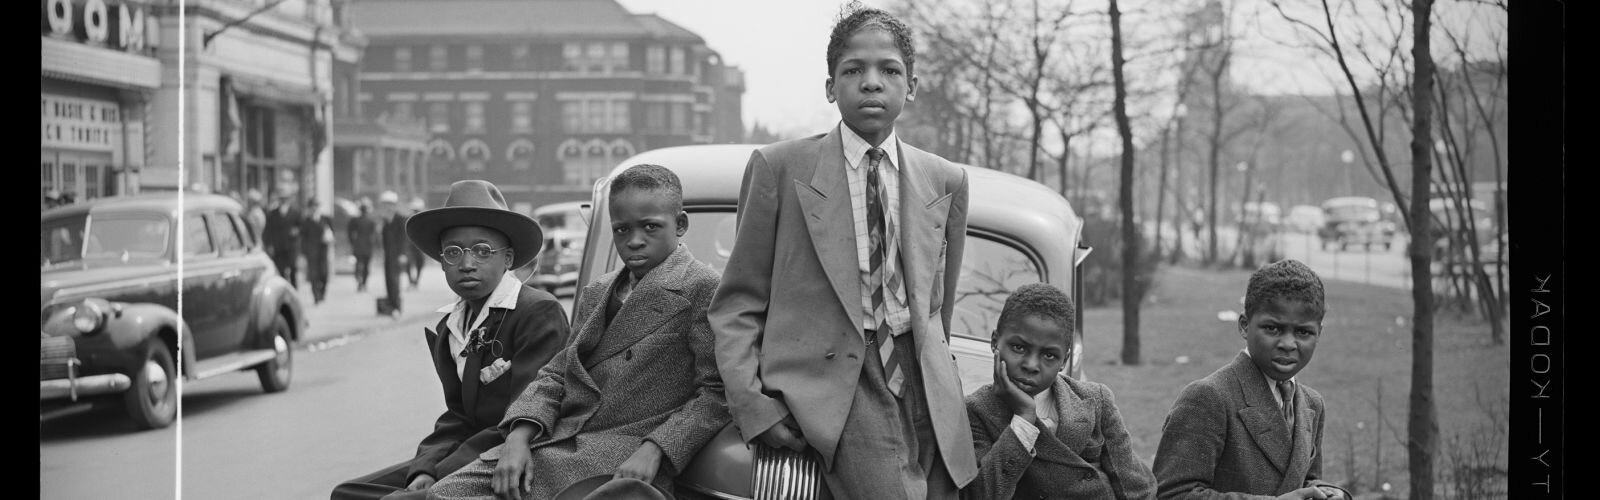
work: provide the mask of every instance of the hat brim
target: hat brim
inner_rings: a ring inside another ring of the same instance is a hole
[[[441,260],[442,245],[440,239],[442,232],[448,228],[460,226],[482,226],[499,231],[508,238],[510,246],[514,249],[511,270],[518,269],[535,259],[544,244],[542,229],[531,217],[515,212],[501,209],[478,207],[443,207],[417,213],[409,217],[405,226],[408,239],[428,256],[436,261]]]

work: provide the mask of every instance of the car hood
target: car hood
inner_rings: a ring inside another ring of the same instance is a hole
[[[40,275],[41,295],[41,308],[47,305],[60,291],[92,286],[96,288],[113,287],[124,282],[130,285],[145,281],[176,278],[176,271],[172,266],[164,264],[152,264],[112,267],[74,267],[45,270]],[[94,293],[99,297],[105,294]]]

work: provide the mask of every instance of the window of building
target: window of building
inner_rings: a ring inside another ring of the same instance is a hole
[[[613,71],[624,71],[628,70],[630,65],[628,44],[621,42],[616,42],[611,45],[610,50],[610,65]]]
[[[465,103],[465,129],[470,132],[480,132],[485,129],[484,104],[482,101],[471,101]]]
[[[582,62],[583,57],[582,46],[577,43],[567,43],[563,45],[563,69],[567,71],[581,71],[583,67]]]
[[[434,45],[430,47],[429,66],[429,70],[437,72],[446,71],[448,68],[448,48],[443,45]]]
[[[570,133],[583,132],[584,130],[583,101],[571,100],[562,103],[562,110],[564,130]]]
[[[697,134],[704,135],[709,135],[709,130],[707,117],[707,113],[701,112],[696,112],[693,116],[693,128]]]
[[[672,47],[670,54],[670,73],[674,75],[680,75],[685,74],[685,53],[683,47]]]
[[[512,104],[512,127],[514,131],[523,132],[530,132],[532,129],[532,113],[533,103],[530,101],[514,101]]]
[[[471,44],[466,47],[466,69],[470,72],[484,71],[484,46],[477,44]]]
[[[665,73],[666,65],[665,47],[658,45],[649,45],[646,50],[646,69],[647,73],[656,75]]]
[[[631,131],[631,107],[628,101],[620,100],[609,101],[611,114],[611,119],[609,125],[609,131],[616,133],[627,133]]]
[[[682,103],[671,103],[672,110],[671,117],[671,130],[675,133],[685,133],[689,131],[689,108],[688,104]]]
[[[510,161],[511,165],[514,170],[527,170],[531,169],[534,150],[534,146],[532,142],[526,139],[518,139],[508,148],[507,157]]]
[[[394,48],[394,71],[399,72],[408,72],[412,71],[412,52],[410,47],[401,46]]]
[[[398,101],[393,103],[393,118],[397,121],[408,121],[414,119],[414,103],[407,101]]]
[[[667,103],[653,102],[645,105],[646,120],[645,125],[646,129],[657,132],[666,130],[668,121],[667,118]]]
[[[607,112],[609,101],[593,100],[584,101],[585,111],[584,109],[586,131],[595,132],[607,131],[608,122],[610,117]]]
[[[470,140],[461,147],[461,155],[467,170],[472,171],[481,171],[486,169],[487,162],[490,160],[490,153],[488,147],[482,140]]]
[[[449,109],[450,103],[439,101],[429,103],[428,127],[431,132],[448,132],[450,129],[450,117]]]
[[[599,42],[592,42],[587,45],[584,60],[584,65],[585,71],[595,73],[604,73],[609,72],[611,68],[607,56],[607,49],[606,44]]]
[[[526,42],[512,45],[511,70],[524,71],[531,69],[531,48]]]

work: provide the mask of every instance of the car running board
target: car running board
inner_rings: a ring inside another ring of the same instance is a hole
[[[191,371],[192,375],[191,379],[203,379],[248,368],[273,360],[277,356],[273,349],[260,349],[229,354],[197,362],[195,370]]]

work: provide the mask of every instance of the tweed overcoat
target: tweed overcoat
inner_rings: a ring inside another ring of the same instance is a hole
[[[1231,363],[1183,388],[1166,420],[1153,468],[1158,481],[1158,497],[1162,499],[1241,499],[1271,497],[1307,486],[1332,484],[1320,480],[1322,454],[1320,448],[1325,417],[1323,396],[1305,384],[1297,382],[1294,400],[1295,425],[1289,429],[1265,379],[1246,353],[1240,352]]]
[[[696,260],[682,244],[668,258],[639,281],[607,327],[604,309],[621,270],[607,274],[583,288],[583,306],[574,316],[579,325],[572,341],[506,411],[500,430],[508,433],[517,420],[532,419],[543,431],[530,443],[536,476],[530,499],[550,498],[572,483],[591,476],[613,473],[646,440],[653,441],[665,452],[653,484],[664,491],[672,492],[672,480],[729,421],[721,380],[715,365],[712,335],[704,315],[721,277],[713,268]],[[486,465],[499,461],[500,446],[481,455]]]
[[[1053,398],[1059,417],[1054,434],[1042,429],[1034,445],[1035,454],[1031,456],[1010,426],[1013,415],[1001,398],[994,385],[987,385],[967,396],[966,403],[979,463],[979,477],[962,490],[963,500],[1050,499],[1155,499],[1155,480],[1150,468],[1135,455],[1110,389],[1102,384],[1058,376],[1052,385]]]

